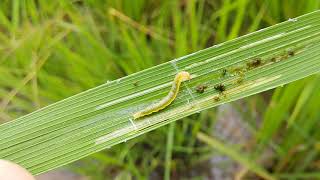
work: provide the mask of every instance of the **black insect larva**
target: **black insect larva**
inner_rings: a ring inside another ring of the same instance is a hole
[[[220,92],[221,93],[225,91],[226,89],[226,87],[222,84],[217,84],[219,85],[215,85],[214,88],[216,90]]]

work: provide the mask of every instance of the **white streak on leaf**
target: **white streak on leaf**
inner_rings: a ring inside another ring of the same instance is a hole
[[[285,35],[285,33],[281,33],[276,35],[275,35],[261,40],[256,42],[254,42],[250,44],[240,47],[239,49],[247,49],[252,47],[258,45],[274,40],[279,38]]]
[[[107,103],[100,105],[96,107],[96,110],[99,110],[116,104],[127,101],[134,98],[139,97],[152,92],[155,91],[156,91],[165,87],[171,86],[172,82],[168,82],[168,83],[163,84],[146,90],[136,93],[130,95],[122,98],[116,99],[118,100],[111,101]]]

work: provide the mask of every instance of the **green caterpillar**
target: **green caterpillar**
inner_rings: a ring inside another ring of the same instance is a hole
[[[190,80],[191,78],[190,74],[188,72],[184,71],[180,72],[175,76],[170,92],[168,94],[168,95],[158,102],[153,104],[142,110],[138,112],[137,112],[133,115],[133,119],[137,119],[147,115],[149,115],[155,112],[157,112],[165,108],[173,102],[177,95],[179,91],[180,86],[183,81]]]

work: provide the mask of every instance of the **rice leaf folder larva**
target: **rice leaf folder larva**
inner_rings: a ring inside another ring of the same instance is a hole
[[[149,115],[155,112],[157,112],[165,108],[173,102],[177,95],[179,91],[180,86],[183,81],[190,80],[191,78],[190,74],[189,73],[185,71],[178,72],[174,79],[171,89],[168,94],[168,95],[163,98],[163,99],[156,103],[152,104],[146,108],[133,114],[133,118],[136,119],[140,118],[144,116]]]

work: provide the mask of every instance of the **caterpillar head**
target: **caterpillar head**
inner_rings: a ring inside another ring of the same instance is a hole
[[[191,78],[190,74],[189,73],[185,71],[183,71],[179,72],[176,76],[176,78],[181,79],[181,81],[184,81],[192,79]]]

